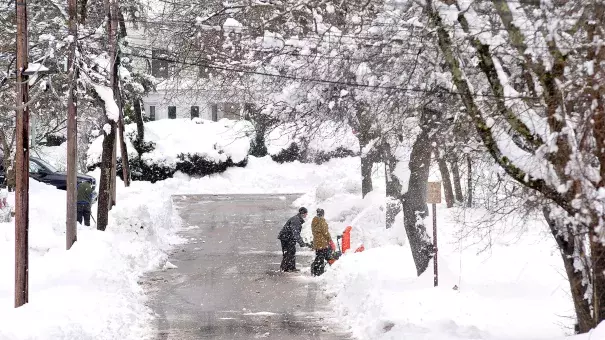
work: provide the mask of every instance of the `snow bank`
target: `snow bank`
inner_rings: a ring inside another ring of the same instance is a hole
[[[337,315],[358,339],[384,340],[389,339],[433,339],[438,340],[461,339],[552,339],[572,333],[574,311],[560,256],[554,241],[541,221],[531,221],[524,226],[524,232],[511,232],[506,220],[493,228],[501,233],[493,232],[490,249],[483,252],[486,242],[469,236],[460,242],[458,235],[461,227],[455,222],[460,216],[459,211],[440,206],[437,211],[439,234],[439,287],[433,288],[433,264],[421,277],[417,276],[400,213],[394,226],[390,230],[385,230],[385,195],[380,176],[375,172],[376,190],[362,199],[357,183],[357,172],[352,171],[349,176],[324,182],[298,199],[294,205],[305,205],[311,208],[311,217],[318,206],[325,209],[332,237],[342,232],[347,225],[352,226],[352,248],[363,243],[367,251],[355,254],[346,254],[319,279],[325,284],[325,290]],[[486,212],[472,210],[467,212],[467,218],[472,219]],[[303,229],[306,238],[311,238],[310,231]]]
[[[155,143],[155,149],[148,153],[144,154],[142,158],[146,163],[174,167],[178,160],[178,154],[198,154],[208,160],[216,162],[225,162],[230,157],[235,164],[245,160],[248,154],[253,129],[248,121],[236,121],[225,119],[215,122],[199,119],[167,119],[145,123],[145,141]],[[100,163],[102,154],[102,135],[94,140],[89,149],[87,164],[91,166]],[[127,135],[132,136],[136,135],[136,124],[130,124],[125,127]],[[136,156],[133,145],[128,144],[129,154]]]
[[[3,322],[0,332],[0,339],[140,339],[146,336],[152,315],[145,305],[142,291],[137,282],[143,272],[159,267],[166,259],[165,252],[171,244],[179,240],[173,235],[179,222],[172,214],[170,195],[144,183],[130,189],[121,189],[119,195],[120,203],[110,212],[110,222],[106,232],[100,232],[88,227],[78,227],[78,240],[70,251],[65,251],[65,192],[30,179],[30,264],[29,303],[19,309],[13,309],[14,269],[14,223],[0,223],[0,271],[7,274],[0,277],[0,318]]]

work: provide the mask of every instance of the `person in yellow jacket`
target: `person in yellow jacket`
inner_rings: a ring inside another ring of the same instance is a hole
[[[318,276],[323,274],[325,269],[325,263],[329,257],[331,252],[330,244],[332,240],[328,229],[328,225],[324,217],[325,213],[323,209],[317,209],[317,216],[312,219],[313,248],[316,253],[316,257],[313,263],[312,262],[311,272],[313,276]]]

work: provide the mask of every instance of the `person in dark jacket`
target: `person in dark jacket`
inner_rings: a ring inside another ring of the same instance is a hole
[[[94,200],[94,190],[90,182],[86,181],[78,184],[77,189],[77,220],[81,225],[83,221],[86,226],[90,226],[91,206]]]
[[[279,233],[278,238],[281,242],[283,258],[281,263],[280,270],[284,272],[300,272],[296,267],[296,242],[302,247],[307,246],[300,235],[304,221],[308,213],[307,209],[305,207],[301,207],[298,214],[290,218],[283,227]]]

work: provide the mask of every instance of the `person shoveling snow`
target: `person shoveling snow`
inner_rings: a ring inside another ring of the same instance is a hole
[[[77,189],[77,222],[81,224],[84,223],[85,226],[90,226],[91,212],[91,207],[94,202],[96,198],[96,193],[93,188],[90,182],[85,181],[78,184]]]

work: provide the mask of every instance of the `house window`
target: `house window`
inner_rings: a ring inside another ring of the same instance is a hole
[[[168,109],[168,118],[171,119],[176,119],[176,106],[169,106]]]
[[[156,50],[152,50],[152,76],[159,78],[168,78],[169,68],[169,64],[165,55]]]
[[[191,118],[199,118],[200,116],[199,106],[191,106]]]
[[[156,117],[156,113],[155,111],[156,107],[154,106],[150,106],[149,109],[149,117],[150,121],[155,121]]]
[[[212,104],[211,107],[212,121],[218,121],[218,106],[215,102],[215,104]]]

